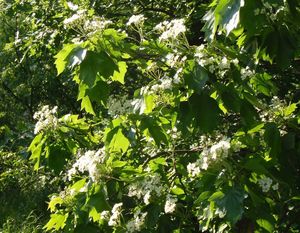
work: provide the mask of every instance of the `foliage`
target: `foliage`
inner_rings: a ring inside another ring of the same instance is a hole
[[[47,35],[40,41],[30,41],[35,47],[22,43],[17,47],[27,61],[37,64],[35,59],[45,62],[32,73],[47,71],[41,92],[48,93],[43,100],[30,96],[36,103],[31,106],[31,116],[37,121],[33,130],[35,135],[28,149],[35,170],[50,169],[64,181],[63,190],[51,195],[48,205],[51,215],[43,230],[53,232],[282,232],[299,232],[299,185],[300,153],[299,122],[299,53],[300,49],[298,20],[300,12],[299,0],[269,0],[265,1],[237,0],[214,0],[210,5],[204,1],[186,1],[168,0],[163,7],[159,1],[134,1],[101,1],[63,2],[47,13],[47,19],[40,14],[33,19],[43,18],[45,25],[29,27],[32,32],[42,31]],[[55,88],[46,89],[52,79],[64,84],[68,98],[56,96]],[[40,12],[39,3],[23,1],[29,12]],[[28,85],[40,86],[35,76],[31,76]],[[73,101],[75,88],[78,88],[77,100],[80,105],[80,111]],[[5,14],[11,21],[10,8],[14,6],[2,1],[7,6]],[[22,41],[26,42],[26,20],[24,20]],[[2,76],[1,83],[9,82],[16,89],[15,83]],[[3,47],[15,46],[17,38]],[[55,65],[57,72],[56,78],[53,69],[46,68]],[[45,10],[52,1],[45,1]],[[202,25],[202,32],[194,26]],[[43,53],[48,58],[39,60]],[[7,48],[5,53],[14,56]],[[19,74],[17,67],[13,72]],[[50,36],[53,40],[46,43]]]
[[[16,154],[0,151],[1,162],[0,163],[0,203],[1,207],[0,212],[0,218],[1,232],[42,232],[42,228],[49,216],[47,212],[47,206],[45,202],[49,194],[57,190],[58,179],[50,180],[54,177],[50,173],[46,173],[41,170],[38,172],[34,172],[31,165],[27,160]]]

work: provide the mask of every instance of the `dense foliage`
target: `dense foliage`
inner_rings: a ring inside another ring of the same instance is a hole
[[[0,57],[1,71],[0,154],[6,162],[1,163],[1,203],[8,203],[11,186],[16,184],[22,188],[16,200],[26,199],[29,191],[37,199],[50,193],[48,201],[49,217],[43,227],[43,231],[58,232],[300,232],[300,176],[300,117],[299,113],[300,29],[300,2],[296,0],[217,0],[210,2],[197,0],[101,1],[37,1],[23,0],[15,1],[1,0]],[[29,171],[26,159],[30,159],[36,172],[30,176],[22,173],[22,169]],[[2,229],[9,229],[9,220],[2,219],[6,224]],[[33,185],[31,190],[26,189],[27,181]],[[31,203],[27,208],[38,209]]]

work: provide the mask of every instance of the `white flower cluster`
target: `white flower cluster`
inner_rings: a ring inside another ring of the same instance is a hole
[[[205,47],[203,44],[199,46],[196,49],[194,56],[199,65],[203,67],[208,67],[208,69],[210,72],[214,72],[215,71],[217,67],[216,63],[216,59],[207,53],[205,49]]]
[[[131,197],[135,196],[139,199],[143,198],[143,200],[146,205],[150,204],[150,202],[152,195],[160,196],[162,191],[163,191],[163,185],[161,184],[161,180],[159,175],[157,174],[153,174],[155,175],[149,175],[145,177],[142,181],[135,182],[129,185],[129,187],[128,196]]]
[[[38,120],[36,124],[35,125],[34,134],[36,134],[43,130],[48,129],[54,129],[57,127],[58,123],[58,119],[56,116],[58,107],[56,106],[52,109],[49,108],[49,105],[46,105],[42,107],[41,110],[36,112],[33,117],[36,120]]]
[[[86,17],[86,10],[78,10],[76,14],[72,15],[71,17],[64,20],[63,22],[65,26],[69,26],[71,27],[75,25],[76,27],[76,24],[83,22],[85,17]]]
[[[110,217],[110,212],[106,210],[104,212],[103,210],[100,214],[100,218],[105,221],[109,221]]]
[[[144,15],[140,14],[141,15],[133,15],[131,16],[126,24],[128,26],[132,25],[132,24],[136,26],[138,26],[142,24],[143,24],[143,23],[146,18],[145,19]]]
[[[128,232],[136,232],[141,230],[144,224],[146,216],[147,216],[147,212],[143,213],[139,212],[141,211],[136,211],[134,214],[134,216],[132,220],[127,223],[127,228]]]
[[[164,209],[165,213],[173,213],[175,211],[176,207],[177,198],[170,196],[172,195],[167,195],[165,204]]]
[[[80,10],[76,10],[76,11],[75,15],[74,13],[70,18],[65,19],[63,22],[65,26],[65,27],[76,28],[76,30],[81,32],[82,33],[86,34],[86,36],[91,36],[98,32],[102,32],[108,25],[112,24],[112,21],[108,20],[105,20],[103,17],[99,17],[95,16],[91,19],[87,19],[89,18],[87,11],[88,10],[82,9]],[[68,5],[71,10],[75,11],[74,9],[78,9],[78,6],[73,4],[69,2]]]
[[[120,221],[120,217],[123,203],[118,203],[114,205],[112,209],[110,218],[108,222],[109,227],[110,226],[114,226],[118,225],[119,221]]]
[[[182,136],[180,131],[177,130],[177,127],[173,127],[172,129],[168,130],[167,129],[167,134],[172,136],[170,137],[174,139],[176,140],[177,138],[181,138],[181,136]]]
[[[226,140],[222,140],[216,144],[212,146],[208,149],[204,149],[201,154],[201,158],[199,159],[194,163],[189,163],[187,166],[187,170],[189,174],[191,177],[195,177],[199,175],[201,170],[207,170],[210,164],[217,160],[226,158],[228,156],[230,147],[230,143]]]
[[[112,21],[110,20],[105,20],[104,18],[100,17],[94,17],[93,19],[85,21],[84,26],[85,27],[83,27],[86,33],[88,33],[88,36],[90,36],[98,32],[100,32],[104,30],[108,25],[112,24]]]
[[[74,4],[71,2],[67,2],[67,6],[68,6],[70,10],[75,11],[77,11],[79,7],[78,5]]]
[[[209,72],[213,72],[218,69],[219,73],[220,72],[221,77],[222,76],[225,74],[226,70],[230,69],[230,64],[238,65],[239,62],[238,59],[235,59],[231,60],[224,56],[219,62],[218,59],[217,59],[211,56],[206,50],[204,45],[202,44],[196,48],[194,56],[199,65],[200,65],[203,67],[208,67]]]
[[[108,108],[108,114],[112,116],[113,117],[117,117],[124,114],[129,113],[131,113],[133,109],[132,102],[132,100],[127,98],[129,97],[125,95],[122,95],[124,96],[118,98],[114,97],[113,96],[109,97],[107,104]]]
[[[182,19],[175,19],[171,21],[166,21],[162,22],[155,26],[154,30],[156,30],[162,32],[161,36],[159,37],[159,41],[164,41],[177,38],[180,34],[185,33],[186,29],[185,25],[184,24],[184,20]]]
[[[165,61],[167,64],[168,65],[173,68],[174,67],[178,67],[178,66],[183,64],[186,61],[187,57],[185,56],[181,57],[183,56],[175,50],[174,53],[168,53],[163,61]]]
[[[181,82],[181,75],[183,71],[183,68],[179,68],[176,72],[174,76],[173,77],[173,83],[178,84]]]
[[[248,78],[249,77],[254,76],[254,71],[252,70],[247,66],[246,67],[241,69],[241,79],[244,80]]]
[[[294,112],[292,111],[288,113],[286,111],[289,107],[285,100],[281,99],[277,96],[273,96],[269,105],[268,108],[267,108],[260,112],[260,117],[263,122],[268,122],[272,121],[275,122],[283,118],[286,119],[292,118],[296,116],[292,113]],[[286,134],[286,130],[283,128],[281,128],[280,131],[281,135],[282,135]]]
[[[150,91],[150,93],[156,93],[160,91],[169,90],[167,89],[172,89],[173,83],[172,79],[170,77],[166,76],[162,77],[159,81],[160,83],[155,84],[151,86]]]
[[[174,84],[179,84],[181,81],[181,74],[183,70],[182,68],[179,68],[176,73],[172,78],[165,76],[159,79],[157,83],[151,86],[152,85],[145,86],[141,88],[140,93],[140,97],[131,101],[131,105],[133,106],[133,112],[139,112],[139,114],[141,114],[145,112],[147,106],[146,105],[144,96],[147,95],[157,95],[166,90],[170,90],[173,88]]]
[[[270,189],[271,187],[271,185],[273,190],[278,190],[279,184],[277,183],[273,185],[273,187],[272,184],[273,182],[271,178],[263,176],[258,180],[258,183],[260,187],[261,187],[263,192],[268,192]]]
[[[102,163],[105,161],[106,157],[105,153],[104,148],[102,148],[97,151],[90,150],[86,151],[82,156],[79,152],[79,157],[77,161],[73,164],[72,168],[68,171],[67,176],[68,176],[68,180],[71,180],[73,175],[77,174],[79,172],[83,173],[83,172],[87,171],[91,180],[95,182],[100,176],[99,172],[97,168],[97,165]]]

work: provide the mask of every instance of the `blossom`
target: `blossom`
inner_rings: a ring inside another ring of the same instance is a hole
[[[167,195],[165,204],[164,209],[165,213],[173,213],[175,211],[176,207],[177,198],[172,197],[171,195]]]
[[[140,231],[142,228],[144,224],[146,216],[147,216],[147,211],[146,213],[142,213],[139,211],[138,211],[134,213],[134,216],[132,220],[127,223],[126,227],[129,232],[133,232]]]
[[[161,36],[159,37],[159,41],[169,40],[170,39],[174,39],[178,37],[178,36],[186,31],[186,28],[184,24],[184,19],[175,19],[171,21],[165,21],[157,25],[156,26],[154,29],[162,32]]]
[[[142,180],[135,182],[129,185],[128,194],[129,198],[135,196],[139,199],[143,199],[143,200],[146,205],[150,204],[150,202],[152,195],[154,195],[159,196],[161,193],[163,189],[163,185],[161,184],[161,180],[159,175],[157,174],[153,174],[155,175],[150,175],[146,177]]]
[[[174,67],[179,60],[180,56],[178,54],[170,53],[168,54],[167,54],[166,58],[166,62],[170,67]]]
[[[179,68],[176,72],[174,76],[173,77],[173,83],[175,84],[179,84],[180,82],[180,75],[183,71],[183,68]]]
[[[67,2],[67,6],[68,6],[70,10],[75,11],[79,10],[78,9],[78,5],[74,4],[71,2]]]
[[[229,149],[230,149],[230,143],[227,141],[223,140],[214,145],[210,148],[211,158],[215,160],[219,157],[221,156],[226,157],[227,157]]]
[[[200,173],[200,168],[198,164],[199,163],[189,163],[187,167],[187,170],[190,176],[194,177],[199,175]]]
[[[127,98],[129,97],[125,95],[122,95],[124,96],[118,98],[114,97],[110,97],[108,100],[107,104],[108,108],[108,114],[114,117],[119,117],[117,116],[121,115],[132,112],[133,108],[132,100]]]
[[[68,175],[68,180],[71,180],[73,175],[75,175],[78,171],[83,173],[83,172],[87,171],[92,181],[96,181],[99,177],[99,172],[97,166],[98,164],[103,163],[106,157],[104,150],[104,148],[102,148],[97,151],[95,151],[91,150],[87,151],[82,155],[81,156],[79,152],[79,159],[74,163],[72,167],[68,172],[67,177]]]
[[[210,164],[214,163],[227,157],[229,153],[231,146],[230,142],[226,140],[222,140],[217,143],[209,148],[206,148],[202,150],[201,156],[197,161],[193,163],[189,163],[187,166],[187,169],[189,176],[194,178],[200,174],[201,170],[207,170]]]
[[[116,226],[119,222],[119,220],[122,208],[123,203],[116,203],[113,207],[112,211],[111,212],[112,214],[109,220],[108,225],[111,226]]]
[[[73,15],[69,18],[68,18],[63,21],[64,25],[69,26],[74,24],[79,21],[83,20],[83,19],[85,16],[86,10],[80,10],[78,11],[77,12],[77,13]]]
[[[254,71],[250,70],[250,69],[247,65],[246,67],[241,69],[241,79],[245,80],[245,79],[254,75]]]
[[[272,188],[274,191],[278,190],[279,186],[279,184],[277,183],[273,185]]]
[[[88,36],[90,36],[98,32],[100,32],[104,30],[108,25],[112,24],[112,21],[110,20],[105,20],[104,18],[100,17],[94,17],[93,19],[89,20],[87,20],[84,24],[84,29],[88,34]]]
[[[101,219],[107,221],[109,221],[110,216],[110,212],[106,210],[104,212],[103,210],[100,214]]]
[[[141,14],[139,15],[135,15],[131,16],[126,24],[128,26],[133,24],[137,26],[143,23],[145,19],[145,17]]]
[[[58,123],[58,119],[56,116],[58,107],[56,106],[50,110],[49,105],[46,105],[42,107],[41,110],[36,112],[33,117],[34,119],[38,120],[36,124],[35,125],[34,134],[36,134],[43,130],[48,129],[54,129],[57,127]]]
[[[261,187],[263,192],[267,192],[269,191],[273,181],[272,180],[271,178],[267,177],[263,177],[259,179],[258,182],[259,186]]]
[[[231,68],[230,67],[230,61],[225,57],[223,57],[219,65],[219,68],[222,70]]]

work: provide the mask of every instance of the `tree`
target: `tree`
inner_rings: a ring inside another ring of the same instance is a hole
[[[58,8],[52,16],[65,31],[56,35],[65,40],[61,51],[56,50],[56,45],[51,45],[52,51],[56,51],[55,62],[58,78],[72,80],[78,88],[78,99],[82,111],[61,117],[57,107],[45,105],[33,115],[37,122],[34,130],[35,136],[29,148],[35,169],[45,166],[65,176],[65,189],[50,198],[49,205],[52,216],[44,228],[48,231],[83,232],[137,232],[280,232],[284,231],[299,232],[299,189],[300,181],[297,175],[300,167],[299,126],[299,85],[297,81],[299,66],[299,28],[297,24],[299,16],[299,0],[282,1],[216,0],[209,4],[204,1],[169,1],[162,7],[159,1],[100,2],[66,3]],[[192,30],[203,24],[202,32]]]

